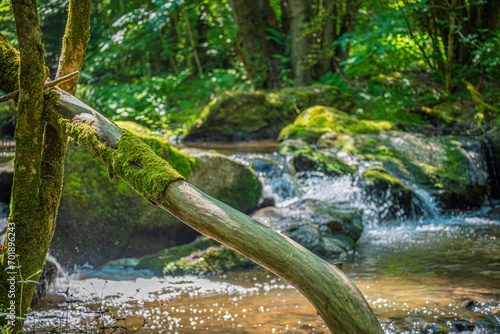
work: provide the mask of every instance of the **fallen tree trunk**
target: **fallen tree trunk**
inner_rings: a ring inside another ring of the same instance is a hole
[[[61,124],[68,135],[74,138],[76,144],[83,146],[108,166],[111,176],[119,176],[138,192],[152,203],[164,209],[201,233],[210,237],[235,250],[294,285],[315,307],[332,333],[358,334],[369,333],[383,333],[377,318],[361,293],[348,277],[340,270],[317,256],[292,240],[219,201],[203,193],[187,182],[164,161],[157,157],[151,149],[127,132],[117,127],[103,116],[74,97],[59,89],[54,89],[49,99],[53,102],[53,109],[46,108],[46,121]]]

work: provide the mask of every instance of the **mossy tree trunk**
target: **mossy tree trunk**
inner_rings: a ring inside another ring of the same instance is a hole
[[[8,318],[8,324],[16,331],[22,331],[22,321],[18,320],[28,309],[36,284],[19,284],[19,272],[25,280],[42,268],[50,241],[46,240],[44,231],[52,229],[48,222],[40,221],[41,209],[41,158],[43,134],[42,115],[44,104],[44,98],[43,94],[45,77],[44,50],[41,40],[41,33],[36,0],[30,0],[23,2],[11,1],[15,18],[17,35],[20,47],[19,87],[20,92],[17,108],[17,121],[15,133],[16,146],[15,165],[7,238],[3,249],[1,278],[0,304],[9,310],[9,315],[15,315],[18,319]]]
[[[2,267],[11,269],[0,273],[0,304],[5,308],[13,302],[15,315],[20,318],[28,310],[36,285],[32,283],[19,283],[19,272],[23,279],[37,280],[45,260],[54,231],[57,212],[62,189],[63,167],[66,150],[67,137],[60,126],[47,124],[43,128],[42,119],[45,103],[43,94],[46,72],[43,58],[44,54],[36,1],[18,3],[13,1],[13,6],[20,49],[20,70],[15,71],[19,63],[17,54],[5,37],[0,35],[0,48],[2,59],[9,70],[11,78],[0,78],[0,89],[7,93],[14,90],[19,86],[18,117],[15,135],[16,145],[14,180],[10,207],[11,211],[7,233],[8,238],[3,248]],[[90,0],[79,1],[71,0],[58,75],[59,76],[81,69],[89,37]],[[65,89],[73,93],[76,91],[77,79],[64,84]],[[22,331],[22,320],[7,323],[12,326],[15,332]],[[15,277],[15,293],[11,293],[11,277]],[[19,270],[12,267],[19,265]],[[18,82],[11,79],[19,78]],[[11,72],[18,72],[19,76]],[[8,55],[5,60],[3,55]]]

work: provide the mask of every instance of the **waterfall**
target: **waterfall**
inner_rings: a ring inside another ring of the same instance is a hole
[[[499,177],[500,173],[500,169],[497,163],[495,154],[491,143],[489,140],[485,139],[482,144],[482,147],[484,154],[486,170],[489,176],[489,180],[488,184],[489,188],[489,192],[494,199],[500,198],[500,179]]]

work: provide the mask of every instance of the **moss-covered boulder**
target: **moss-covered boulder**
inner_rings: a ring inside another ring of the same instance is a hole
[[[283,155],[292,155],[292,163],[296,172],[311,171],[321,171],[329,175],[339,175],[352,174],[357,170],[356,166],[350,165],[334,154],[326,151],[322,152],[312,148],[309,144],[302,140],[299,139],[295,140],[287,140],[281,143],[278,148],[279,153]]]
[[[241,254],[223,245],[214,245],[202,250],[198,250],[176,261],[166,264],[163,271],[163,275],[204,275],[233,270],[248,268],[256,266],[256,264]]]
[[[199,234],[162,209],[154,206],[135,192],[123,180],[109,180],[108,169],[83,148],[75,148],[71,143],[67,154],[62,198],[58,216],[58,225],[52,243],[52,250],[62,264],[67,265],[89,263],[93,265],[101,265],[110,260],[122,257],[138,257],[156,252],[169,247],[190,242]],[[256,206],[261,193],[262,186],[251,169],[243,165],[220,156],[212,158],[191,156],[178,150],[161,137],[155,136],[146,128],[132,122],[118,122],[118,125],[126,128],[143,139],[158,155],[166,160],[198,188],[223,201],[239,210],[250,211]],[[223,168],[225,174],[221,175],[219,170],[213,168]]]
[[[213,99],[204,109],[200,116],[184,133],[183,137],[184,141],[243,141],[265,139],[275,139],[283,127],[293,121],[300,110],[318,104],[330,105],[348,111],[352,106],[349,95],[343,92],[339,88],[332,86],[310,86],[312,87],[289,88],[276,92],[226,92]]]
[[[203,275],[217,272],[244,268],[254,266],[254,263],[239,253],[227,247],[220,244],[214,240],[204,236],[200,237],[188,244],[168,248],[153,254],[142,257],[134,269],[149,269],[158,275],[185,275],[189,274],[198,275]]]
[[[398,177],[409,181],[428,191],[446,209],[470,209],[479,208],[483,204],[487,188],[488,176],[485,170],[481,141],[454,136],[430,137],[420,134],[397,131],[386,131],[373,134],[351,134],[349,139],[344,138],[340,140],[329,142],[331,148],[341,150],[355,155],[364,160],[381,162],[384,166]]]
[[[355,243],[359,238],[363,230],[362,215],[362,210],[346,208],[342,208],[332,204],[313,199],[304,199],[283,208],[269,207],[264,208],[256,212],[252,217],[264,224],[286,235],[308,249],[320,256],[325,257],[336,257],[353,251]]]
[[[189,176],[189,182],[191,183],[207,194],[245,213],[250,213],[257,205],[262,193],[262,185],[254,171],[250,168],[240,163],[234,161],[221,154],[206,152],[192,153],[192,155],[196,160],[196,164]]]
[[[278,138],[281,141],[288,139],[302,139],[310,143],[315,143],[323,134],[335,132],[336,133],[345,133],[349,134],[354,133],[360,134],[371,133],[377,133],[381,131],[393,129],[394,127],[390,122],[384,121],[361,120],[354,116],[340,110],[334,107],[329,107],[316,105],[305,110],[297,116],[293,122],[282,129]]]

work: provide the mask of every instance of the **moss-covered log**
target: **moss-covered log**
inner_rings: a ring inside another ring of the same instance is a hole
[[[157,157],[152,150],[125,130],[121,130],[94,110],[67,93],[58,90],[52,93],[59,95],[54,104],[54,114],[48,115],[48,120],[63,125],[70,136],[80,145],[84,147],[109,167],[110,176],[119,176],[154,205],[160,206],[200,232],[236,250],[291,283],[311,301],[333,333],[383,333],[373,312],[356,286],[339,270],[290,239],[217,200],[210,197],[183,180],[182,176],[175,171],[165,162]]]

